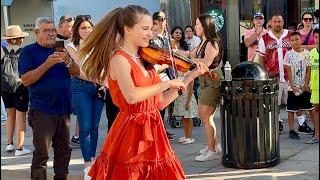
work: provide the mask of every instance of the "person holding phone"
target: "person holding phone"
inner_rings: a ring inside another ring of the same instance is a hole
[[[84,158],[85,166],[86,167],[90,166],[95,157],[98,138],[98,129],[104,102],[102,98],[104,91],[99,89],[104,86],[99,86],[94,82],[88,79],[86,75],[80,70],[80,76],[76,77],[72,77],[71,83],[72,99],[72,108],[73,112],[77,117],[80,127],[80,146],[83,158]],[[66,47],[71,57],[75,63],[81,66],[82,60],[78,58],[77,52],[80,44],[88,37],[93,29],[93,24],[90,15],[78,15],[72,28],[72,34],[73,34],[71,42]]]
[[[69,142],[70,134],[69,129],[70,123],[71,103],[70,90],[71,80],[70,76],[79,76],[80,72],[78,65],[73,62],[66,51],[60,52],[56,52],[54,47],[56,39],[57,33],[53,20],[47,17],[38,17],[35,23],[36,42],[25,47],[20,54],[19,65],[19,72],[24,86],[28,87],[30,103],[29,102],[28,121],[33,133],[33,141],[34,149],[31,168],[31,179],[47,179],[46,164],[49,158],[49,148],[52,146],[54,150],[54,165],[55,179],[66,179],[68,174],[68,168],[71,155],[71,150],[69,146]]]

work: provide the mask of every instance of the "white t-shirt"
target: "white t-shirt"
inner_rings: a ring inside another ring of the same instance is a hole
[[[189,50],[192,51],[195,47],[200,45],[201,41],[201,39],[197,36],[194,35],[191,39],[186,38],[186,41],[188,45]]]
[[[309,51],[305,49],[304,48],[303,52],[297,52],[292,49],[286,53],[286,54],[284,58],[284,65],[291,66],[292,78],[294,85],[295,86],[300,87],[304,85],[305,84],[306,70],[308,66],[311,66],[310,61]],[[288,80],[288,90],[291,91],[292,91],[292,89]]]

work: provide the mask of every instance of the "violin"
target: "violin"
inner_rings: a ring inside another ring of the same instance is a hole
[[[144,47],[139,50],[139,54],[142,59],[147,62],[153,64],[158,64],[162,65],[163,64],[172,65],[172,60],[171,62],[170,56],[167,51],[163,49],[159,49],[157,50],[151,47]],[[173,52],[173,64],[175,65],[177,70],[182,72],[186,72],[196,67],[195,63],[193,62],[191,58],[185,56],[177,52]]]
[[[152,47],[148,46],[150,47],[144,47],[139,50],[139,54],[142,60],[152,64],[161,64],[159,65],[166,64],[172,67],[172,64],[174,64],[176,69],[181,72],[186,72],[195,68],[196,66],[195,62],[190,58],[182,54],[177,52],[173,52],[173,63],[172,62],[170,58],[170,56],[166,50],[162,49],[156,49]],[[214,80],[218,78],[217,74],[213,72],[208,71],[204,74]]]

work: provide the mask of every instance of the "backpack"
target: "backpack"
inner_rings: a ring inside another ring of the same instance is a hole
[[[19,55],[22,49],[23,48],[20,48],[16,51],[13,50],[13,49],[9,52],[7,48],[3,46],[2,47],[4,51],[5,55],[1,61],[1,91],[9,93],[15,93],[18,88],[22,83],[21,78],[20,80],[18,69]]]

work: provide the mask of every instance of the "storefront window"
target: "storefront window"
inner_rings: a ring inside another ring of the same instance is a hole
[[[313,0],[301,0],[301,13],[306,12],[306,11],[309,12],[314,12],[315,10],[315,1]]]

